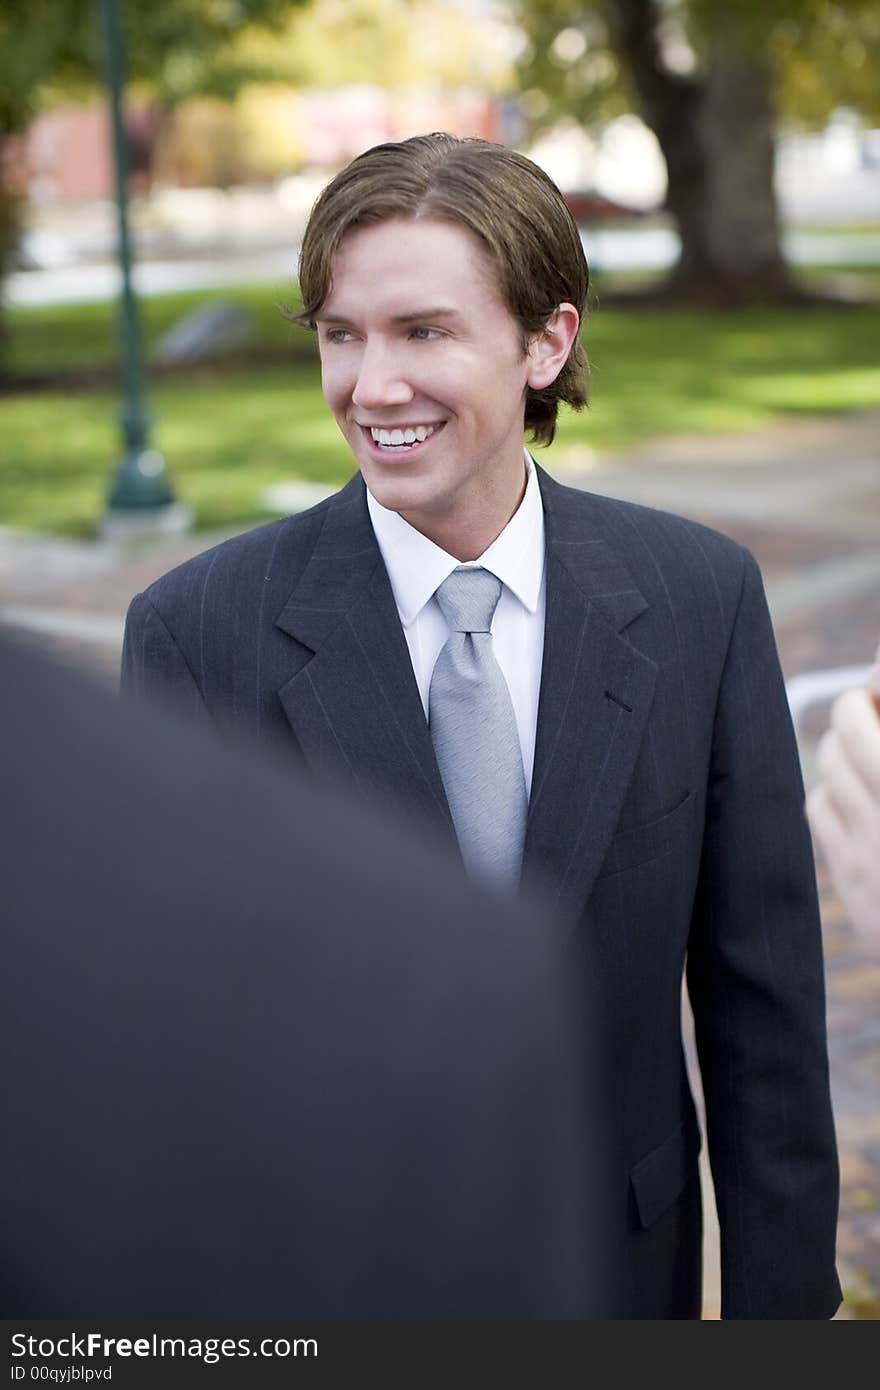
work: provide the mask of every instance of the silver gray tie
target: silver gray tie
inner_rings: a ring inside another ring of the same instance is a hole
[[[516,721],[508,686],[492,651],[491,623],[502,589],[501,581],[485,569],[457,567],[438,588],[435,594],[451,633],[435,664],[429,691],[429,728],[465,865],[469,871],[491,880],[498,888],[515,889],[519,881],[527,811],[527,793]]]

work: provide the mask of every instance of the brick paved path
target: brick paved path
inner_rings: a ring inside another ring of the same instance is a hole
[[[587,450],[558,447],[546,459],[560,481],[690,515],[729,534],[752,549],[763,571],[786,679],[807,671],[868,664],[880,636],[880,410],[849,417],[803,421],[748,436],[668,440],[621,455],[594,457]],[[880,1317],[880,947],[872,953],[855,939],[818,862],[827,966],[829,1043],[842,1172],[839,1264],[846,1293],[842,1318]],[[0,529],[0,617],[108,683],[115,683],[123,617],[129,599],[159,574],[218,539],[214,536],[178,538],[128,552],[104,546],[26,539]],[[708,1195],[704,1316],[718,1316],[717,1232]],[[824,727],[828,705],[819,705],[805,713],[798,727],[805,778],[810,784],[816,739]]]

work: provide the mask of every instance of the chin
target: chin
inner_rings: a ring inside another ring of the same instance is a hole
[[[424,478],[405,479],[385,476],[374,467],[361,469],[365,484],[377,502],[388,510],[398,512],[410,510],[432,510],[432,503],[436,506],[436,500],[426,487]]]

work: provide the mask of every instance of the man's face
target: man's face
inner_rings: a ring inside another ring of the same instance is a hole
[[[333,261],[331,290],[317,317],[324,396],[355,457],[369,490],[380,504],[403,515],[424,534],[450,533],[457,520],[507,509],[499,530],[518,503],[524,480],[523,440],[525,392],[531,361],[523,351],[520,328],[496,288],[492,265],[474,234],[456,223],[426,220],[391,220],[355,230],[345,238]]]

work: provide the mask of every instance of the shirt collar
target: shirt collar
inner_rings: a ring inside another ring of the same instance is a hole
[[[415,529],[399,514],[382,507],[367,489],[368,510],[378,545],[384,561],[403,626],[409,628],[441,583],[461,563]],[[473,564],[489,569],[519,600],[529,612],[535,613],[539,599],[544,567],[544,526],[542,502],[533,460],[526,451],[527,485],[521,504],[502,532]]]

